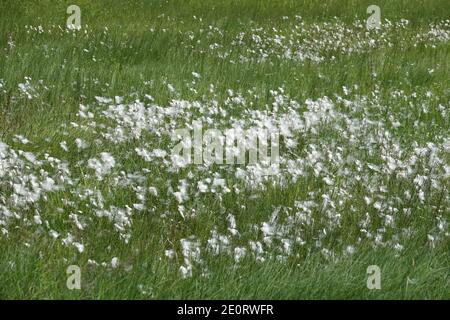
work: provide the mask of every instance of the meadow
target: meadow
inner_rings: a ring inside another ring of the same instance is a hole
[[[361,0],[240,0],[160,0],[98,1],[2,0],[0,4],[0,299],[450,299],[449,217],[450,213],[450,2],[446,0]],[[280,133],[278,166],[256,164],[188,163],[173,154],[177,129],[194,129],[199,120],[205,129],[277,129]],[[381,28],[367,30],[368,5],[381,7]],[[67,28],[68,6],[74,4],[81,8],[81,29]],[[69,265],[78,267],[81,289],[67,287]],[[379,288],[368,288],[369,266],[379,267]]]

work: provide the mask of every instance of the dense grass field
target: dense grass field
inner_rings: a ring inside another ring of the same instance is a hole
[[[1,0],[0,5],[0,299],[394,299],[450,299],[450,73],[450,2],[446,0],[414,0],[382,1],[330,0],[318,1],[296,0],[147,0],[109,1]],[[185,163],[173,155],[177,129],[194,128],[197,120],[205,129],[279,129],[279,166],[256,164]],[[67,7],[73,3],[81,8],[81,30],[67,28]],[[374,4],[381,8],[381,29],[367,30],[368,6]],[[367,268],[374,265],[380,268],[380,289],[369,289]],[[79,266],[81,289],[69,289],[67,268]]]

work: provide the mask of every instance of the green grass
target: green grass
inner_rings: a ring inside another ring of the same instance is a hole
[[[150,93],[157,104],[165,106],[175,97],[167,89],[166,82],[174,85],[179,99],[194,101],[208,95],[209,85],[214,83],[219,101],[227,98],[227,88],[244,93],[251,89],[258,95],[254,108],[264,109],[273,102],[269,92],[282,86],[287,95],[299,102],[342,93],[342,86],[359,86],[355,94],[369,96],[378,89],[378,104],[370,108],[370,118],[388,123],[392,115],[402,123],[402,128],[391,132],[408,151],[414,143],[441,142],[450,132],[450,113],[440,113],[439,104],[449,111],[450,53],[448,42],[439,42],[435,48],[422,45],[402,49],[385,47],[350,55],[329,51],[326,56],[336,56],[320,63],[285,60],[272,57],[266,62],[230,63],[248,50],[246,46],[232,46],[231,42],[238,33],[254,27],[276,28],[288,34],[295,15],[301,15],[306,25],[333,21],[335,17],[347,25],[367,18],[366,9],[373,1],[342,0],[338,1],[251,0],[233,1],[190,0],[75,1],[82,9],[82,30],[78,32],[27,33],[24,26],[42,26],[46,31],[54,25],[65,27],[66,9],[72,1],[26,1],[4,0],[0,3],[0,78],[6,83],[0,90],[0,140],[15,148],[30,151],[40,155],[47,153],[72,163],[97,156],[106,146],[96,142],[81,152],[76,151],[71,141],[78,137],[94,141],[96,135],[62,125],[81,121],[76,115],[80,104],[94,105],[95,96],[124,96],[128,102]],[[309,192],[315,191],[318,203],[327,190],[322,181],[311,176],[291,184],[286,190],[275,187],[257,193],[259,198],[251,200],[251,189],[239,195],[231,192],[220,201],[208,194],[189,205],[197,210],[197,218],[184,220],[178,215],[160,218],[166,210],[177,210],[164,189],[170,179],[175,186],[185,173],[171,174],[154,167],[145,184],[158,186],[160,196],[148,200],[155,211],[139,213],[134,217],[130,242],[125,244],[105,219],[95,219],[87,200],[78,200],[75,195],[61,191],[49,194],[47,201],[40,201],[21,214],[32,219],[35,208],[55,229],[69,232],[83,240],[85,251],[81,254],[18,220],[8,227],[9,236],[0,236],[0,299],[150,299],[195,299],[450,299],[450,271],[448,222],[440,240],[432,250],[426,238],[439,216],[449,220],[449,177],[442,179],[441,193],[431,193],[425,204],[419,202],[415,193],[411,199],[404,198],[404,191],[413,189],[411,182],[387,175],[377,184],[388,186],[388,196],[400,198],[398,208],[412,208],[413,215],[400,218],[392,233],[411,228],[414,233],[401,253],[386,247],[374,248],[368,240],[361,240],[354,255],[325,259],[320,250],[313,245],[321,229],[320,221],[306,237],[308,245],[300,248],[284,262],[269,258],[261,264],[248,256],[237,265],[230,256],[205,256],[209,277],[202,276],[199,267],[192,278],[182,279],[178,272],[182,259],[169,260],[163,255],[167,248],[180,249],[179,239],[194,235],[204,243],[214,227],[223,233],[227,230],[226,213],[235,214],[241,237],[236,241],[242,246],[254,237],[252,225],[267,221],[275,206],[294,206],[295,200],[306,200]],[[376,1],[384,18],[394,21],[409,19],[410,26],[396,34],[399,43],[429,29],[429,24],[450,18],[450,3],[444,0],[422,1]],[[338,208],[343,215],[343,227],[323,239],[327,246],[341,253],[347,244],[355,244],[360,236],[358,224],[366,212],[374,212],[364,201],[364,185],[355,183],[353,201]],[[82,167],[73,170],[79,179],[78,185],[100,190],[108,203],[121,207],[135,203],[135,194],[129,189],[118,190],[111,187],[112,179],[101,182],[83,174],[88,170]],[[128,154],[143,142],[133,140],[119,145],[108,145],[109,149],[128,172],[135,172],[146,165],[140,158]],[[75,201],[90,221],[90,227],[82,232],[69,223],[68,215],[77,209],[66,206],[63,199]],[[82,273],[82,290],[66,289],[66,268],[71,264],[80,266]],[[378,265],[381,269],[381,290],[369,290],[366,286],[368,265]],[[217,40],[232,50],[231,59],[220,59],[207,48]],[[24,77],[29,77],[39,96],[31,100],[20,94],[18,85],[25,82]],[[318,139],[345,144],[349,141],[331,129]],[[412,103],[392,98],[392,90],[403,90],[405,94],[418,93]],[[112,257],[119,257],[120,268],[90,266],[86,261],[110,262]],[[378,155],[364,154],[355,145],[355,154],[364,161],[376,163],[381,161]],[[218,27],[224,34],[223,40],[200,31],[211,25]],[[202,41],[193,49],[186,48],[188,30]],[[152,148],[165,147],[165,141],[145,136]],[[202,74],[192,92],[187,84],[192,81],[192,71]],[[19,133],[33,142],[24,146],[13,140]],[[10,197],[10,190],[0,182],[0,200]],[[64,152],[58,144],[63,140],[69,141],[70,153]],[[313,213],[318,222],[323,214],[319,209]],[[425,98],[426,91],[432,91],[435,98]],[[450,155],[444,153],[444,162],[450,164]],[[423,112],[422,103],[427,105],[428,113]],[[377,220],[374,230],[383,224]],[[139,286],[149,293],[142,295]],[[297,153],[303,155],[302,144]],[[238,109],[232,115],[241,116]],[[15,46],[7,45],[10,38]]]
[[[423,250],[414,250],[399,257],[381,250],[374,252],[368,250],[354,258],[330,264],[313,255],[297,263],[281,264],[277,262],[261,265],[250,262],[231,271],[223,269],[224,260],[214,261],[211,268],[212,276],[208,278],[194,278],[182,280],[173,271],[171,266],[152,257],[150,249],[147,255],[142,254],[135,258],[135,265],[140,265],[131,272],[108,272],[104,270],[95,270],[74,260],[82,269],[83,290],[68,290],[65,285],[67,263],[58,260],[58,252],[50,253],[49,259],[42,260],[36,250],[18,253],[10,249],[1,255],[14,258],[18,266],[13,275],[2,259],[2,286],[0,297],[6,299],[145,299],[153,298],[166,299],[259,299],[263,298],[280,299],[448,299],[448,293],[444,281],[448,281],[448,258],[444,250],[437,252],[427,252]],[[367,276],[367,266],[377,264],[381,269],[381,290],[368,290],[366,286]],[[143,285],[148,294],[142,295],[137,289],[138,285]]]

